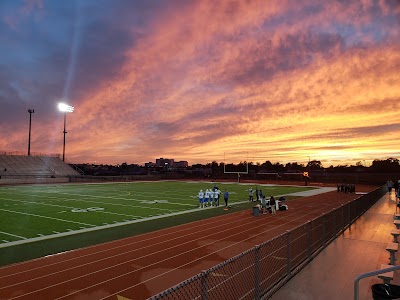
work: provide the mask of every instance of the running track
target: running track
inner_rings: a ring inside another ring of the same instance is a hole
[[[360,196],[360,195],[330,192],[304,198],[289,203],[289,211],[278,211],[275,216],[268,214],[255,217],[247,210],[195,222],[129,238],[72,251],[0,268],[0,299],[80,299],[114,299],[145,299],[166,289],[194,275],[299,225]],[[371,187],[364,187],[364,191],[372,191]]]

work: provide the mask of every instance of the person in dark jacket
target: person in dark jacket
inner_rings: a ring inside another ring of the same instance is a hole
[[[276,214],[276,203],[275,199],[271,194],[269,205],[270,203],[271,208],[271,212],[272,214]]]
[[[228,208],[228,204],[229,194],[228,190],[225,190],[224,195],[225,204],[225,208]]]

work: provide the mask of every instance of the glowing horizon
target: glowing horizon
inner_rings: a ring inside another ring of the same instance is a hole
[[[26,151],[28,118],[26,108],[33,107],[31,152],[62,153],[62,117],[56,110],[56,101],[64,96],[68,87],[68,103],[80,108],[68,117],[68,160],[77,163],[119,164],[124,162],[142,164],[162,157],[194,163],[223,162],[225,152],[236,159],[258,157],[260,162],[307,163],[309,158],[321,161],[325,167],[361,162],[369,166],[374,159],[400,158],[398,139],[400,135],[400,4],[394,1],[298,1],[295,6],[292,1],[186,1],[133,1],[129,3],[98,3],[94,1],[72,1],[65,3],[29,0],[22,3],[6,0],[0,13],[0,41],[4,46],[0,58],[0,137],[0,151]]]

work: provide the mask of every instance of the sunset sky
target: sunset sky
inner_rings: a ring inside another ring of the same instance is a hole
[[[32,122],[31,152],[62,153],[64,116],[56,107],[60,100],[75,107],[75,111],[67,115],[66,160],[73,163],[119,164],[124,162],[142,164],[161,157],[187,161],[191,164],[225,160],[282,163],[320,160],[325,167],[361,162],[369,165],[373,159],[400,158],[400,0],[331,1],[309,0],[246,0],[87,0],[83,1],[21,0],[1,0],[0,6],[0,151],[28,151],[29,109],[33,109]]]

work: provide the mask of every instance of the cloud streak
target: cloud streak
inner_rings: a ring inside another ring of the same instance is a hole
[[[83,19],[80,25],[82,42],[77,52],[77,66],[70,84],[70,101],[77,109],[67,117],[67,158],[74,162],[143,163],[163,156],[191,162],[223,161],[224,153],[284,162],[306,162],[310,156],[328,165],[333,162],[351,162],[400,155],[393,142],[393,136],[399,136],[398,114],[400,99],[400,7],[395,1],[353,1],[347,4],[340,1],[301,1],[294,6],[292,1],[164,1],[103,2],[97,7],[89,0],[81,8]],[[1,133],[0,150],[25,150],[28,114],[24,110],[35,107],[32,149],[38,152],[60,152],[62,145],[62,116],[54,109],[64,87],[76,16],[73,5],[43,2],[40,7],[43,18],[36,22],[31,32],[43,32],[39,38],[29,37],[34,41],[31,53],[21,50],[29,41],[24,40],[25,23],[20,21],[0,30],[13,54],[0,59],[0,117]],[[4,23],[13,10],[17,13],[21,9],[13,2],[5,2],[8,14],[0,16]],[[31,5],[31,17],[40,8]],[[42,30],[48,24],[53,26],[52,30]]]

